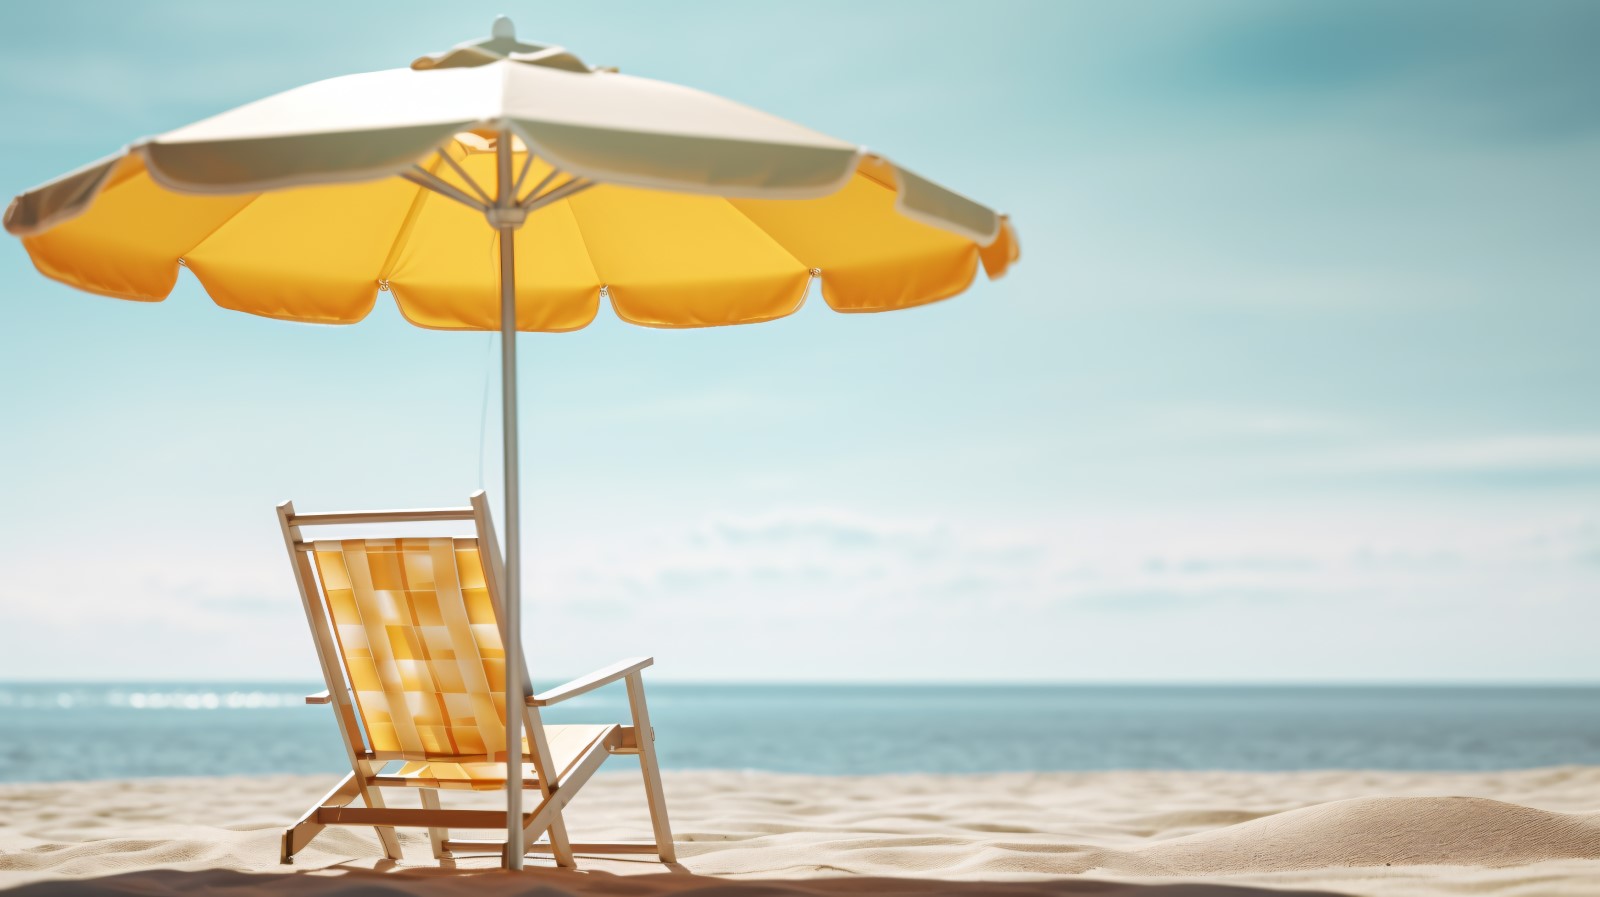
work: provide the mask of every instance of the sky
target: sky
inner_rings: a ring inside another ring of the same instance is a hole
[[[527,654],[537,680],[578,674],[622,656],[653,654],[658,680],[1206,682],[1397,681],[1600,681],[1600,193],[1600,6],[1584,2],[1108,2],[500,3],[382,4],[0,4],[0,196],[18,192],[150,135],[318,78],[390,67],[486,33],[495,13],[511,14],[522,37],[567,46],[588,62],[713,91],[873,149],[1013,215],[1024,256],[1009,276],[932,307],[881,315],[834,315],[817,296],[784,321],[699,331],[649,331],[605,316],[582,332],[521,338]],[[17,240],[0,242],[0,679],[316,679],[317,669],[273,511],[287,497],[301,510],[460,505],[474,488],[500,489],[491,337],[410,328],[386,300],[359,326],[331,327],[270,321],[216,308],[187,275],[167,302],[146,305],[77,294],[36,274]]]

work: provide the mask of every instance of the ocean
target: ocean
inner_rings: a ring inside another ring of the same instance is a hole
[[[662,766],[679,769],[748,769],[824,774],[1150,769],[1302,770],[1307,769],[1484,770],[1600,763],[1600,687],[1468,686],[729,685],[648,683]],[[273,772],[337,772],[345,762],[328,707],[303,705],[302,696],[321,689],[316,683],[32,683],[0,685],[0,782]],[[616,685],[547,711],[546,722],[626,721],[626,694]]]

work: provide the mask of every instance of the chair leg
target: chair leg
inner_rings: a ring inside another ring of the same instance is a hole
[[[659,858],[664,863],[676,862],[676,854],[654,746],[654,731],[650,723],[641,673],[635,672],[625,678],[639,750],[642,776]]]
[[[552,852],[558,867],[565,868],[576,868],[576,863],[569,837],[564,820],[558,810],[548,830],[549,837],[552,847]]]
[[[431,827],[428,829],[432,853],[435,859],[443,860],[450,857],[450,851],[445,848],[445,843],[449,838],[449,829],[441,827]],[[419,790],[420,802],[425,809],[434,810],[440,810],[441,806],[437,789],[423,788]]]
[[[531,757],[538,779],[541,807],[549,805],[554,798],[554,789],[561,787],[561,779],[555,767],[549,750],[541,717],[537,708],[528,707],[524,718],[525,730],[529,735]],[[554,807],[546,830],[557,866],[563,868],[575,868],[576,864],[559,803]]]
[[[325,827],[316,821],[318,810],[324,807],[343,807],[352,802],[360,793],[360,785],[354,772],[348,774],[315,804],[304,813],[297,822],[284,831],[281,842],[280,863],[289,864],[293,862],[293,856],[306,846]]]
[[[544,831],[549,836],[550,848],[558,867],[571,869],[577,868],[569,837],[559,809],[555,809],[552,820]],[[533,854],[532,846],[539,834],[536,830],[525,830],[526,854]],[[501,863],[505,866],[510,844],[503,844],[501,846]]]
[[[385,858],[392,860],[401,860],[403,856],[394,826],[374,826]],[[385,808],[386,804],[377,787],[367,787],[367,801],[370,808],[377,809]]]

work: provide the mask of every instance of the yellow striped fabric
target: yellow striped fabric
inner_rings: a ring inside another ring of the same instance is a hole
[[[357,709],[372,751],[407,760],[505,760],[505,653],[476,538],[432,538],[321,540],[312,543],[316,569]]]

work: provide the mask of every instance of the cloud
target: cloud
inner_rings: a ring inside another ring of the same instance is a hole
[[[1150,434],[1151,454],[1135,458],[1141,463],[1164,462],[1167,470],[1238,483],[1243,490],[1269,483],[1285,488],[1330,487],[1387,493],[1396,488],[1436,488],[1447,485],[1473,492],[1479,486],[1527,488],[1536,491],[1550,486],[1600,481],[1600,433],[1590,431],[1556,432],[1508,431],[1430,435],[1422,419],[1395,420],[1393,413],[1358,415],[1333,412],[1311,407],[1195,403],[1156,407],[1135,413],[1125,429],[1137,428]],[[1119,459],[1128,464],[1131,455],[1125,452]]]
[[[1262,604],[1285,605],[1305,596],[1268,589],[1250,588],[1224,588],[1202,589],[1126,588],[1088,591],[1073,595],[1072,608],[1104,613],[1147,615],[1202,609],[1220,613],[1235,609],[1259,608]]]
[[[673,657],[674,676],[872,677],[910,668],[944,679],[978,675],[1065,675],[1075,661],[1019,652],[1108,632],[1130,659],[1148,649],[1145,633],[1204,642],[1305,637],[1329,619],[1386,619],[1398,626],[1426,627],[1428,619],[1577,620],[1600,586],[1600,517],[1555,504],[1499,503],[1454,511],[1395,503],[1301,503],[1289,508],[1053,512],[1036,518],[902,516],[847,506],[768,507],[759,513],[623,521],[604,541],[582,533],[539,535],[530,558],[525,614],[538,670],[576,672],[620,650]],[[152,644],[169,653],[160,670],[209,669],[222,645],[252,643],[268,632],[282,650],[251,649],[246,670],[255,675],[303,675],[314,670],[292,582],[278,552],[258,551],[259,561],[195,545],[193,556],[180,564],[170,552],[101,558],[118,572],[114,591],[105,577],[53,578],[74,559],[40,554],[28,577],[13,578],[0,599],[16,628],[56,632],[82,629],[85,644],[115,643],[117,632],[138,632],[143,641],[98,659],[108,674],[133,675],[152,667],[137,656]],[[967,653],[909,668],[912,657],[960,646]],[[555,644],[540,635],[547,626],[587,633]],[[847,667],[817,664],[821,655],[849,658]]]
[[[1207,436],[1265,438],[1346,436],[1359,433],[1368,428],[1363,422],[1348,416],[1301,408],[1215,404],[1186,404],[1157,407],[1147,414],[1149,422],[1157,430],[1173,436]]]
[[[1009,532],[984,531],[947,521],[876,515],[845,509],[795,507],[747,515],[716,515],[690,526],[622,536],[609,545],[556,554],[543,566],[548,592],[571,606],[623,598],[640,604],[669,595],[672,606],[690,613],[699,608],[845,619],[855,614],[901,613],[907,609],[1012,604],[1039,594],[1054,562],[1045,543]]]
[[[820,542],[843,548],[868,548],[886,545],[933,547],[949,536],[948,526],[935,522],[876,518],[847,512],[809,509],[745,517],[726,517],[715,519],[694,534],[702,540],[739,545],[790,545]]]
[[[1542,508],[1511,514],[1487,507],[1457,515],[1387,502],[1204,512],[1174,510],[1055,516],[1022,522],[893,517],[846,509],[780,508],[756,515],[712,517],[694,526],[629,536],[603,551],[552,552],[538,591],[571,608],[595,602],[670,609],[692,619],[714,614],[735,620],[764,616],[855,625],[921,616],[963,620],[992,614],[1049,615],[1068,609],[1158,615],[1204,608],[1388,605],[1423,607],[1466,600],[1480,604],[1500,600],[1483,583],[1543,582],[1592,568],[1593,523]]]
[[[1433,441],[1403,442],[1359,448],[1322,459],[1321,464],[1333,469],[1366,473],[1463,473],[1600,472],[1600,434],[1577,433],[1573,434],[1516,434]]]

